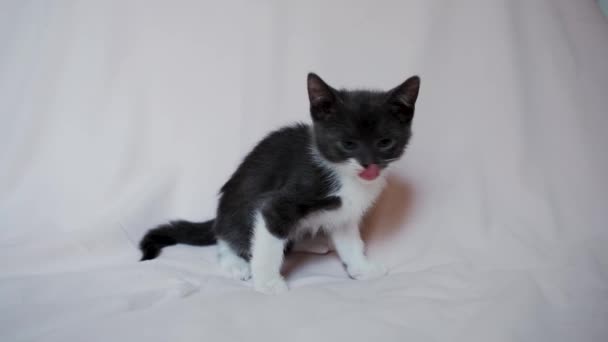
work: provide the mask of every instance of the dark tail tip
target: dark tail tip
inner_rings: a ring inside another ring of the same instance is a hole
[[[179,243],[200,246],[210,245],[216,243],[216,239],[213,230],[213,226],[214,220],[210,220],[205,222],[199,223],[184,221],[173,221],[159,226],[147,232],[141,241],[139,246],[142,253],[141,261],[153,259],[160,255],[161,251],[164,247],[174,245]]]
[[[152,230],[147,233],[142,240],[139,247],[142,252],[142,256],[140,261],[150,260],[156,258],[160,253],[163,247],[173,245],[174,245],[178,242],[173,238],[167,235],[168,232],[166,227],[162,226]]]
[[[144,261],[153,259],[157,257],[160,253],[160,249],[156,246],[143,246],[139,248],[141,248],[142,254],[140,261]]]

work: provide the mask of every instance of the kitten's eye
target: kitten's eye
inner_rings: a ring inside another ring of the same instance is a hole
[[[358,146],[357,142],[350,140],[343,140],[338,143],[339,147],[343,150],[349,152],[354,150],[357,149]]]
[[[395,140],[390,138],[384,138],[377,141],[376,146],[381,150],[387,150],[393,147],[395,143]]]

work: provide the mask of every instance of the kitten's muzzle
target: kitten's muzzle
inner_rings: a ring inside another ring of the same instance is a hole
[[[358,174],[360,178],[365,179],[363,180],[371,181],[375,179],[379,176],[381,172],[381,168],[376,164],[371,164],[366,167]]]

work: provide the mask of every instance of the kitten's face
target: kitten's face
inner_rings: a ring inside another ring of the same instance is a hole
[[[324,158],[331,162],[347,165],[350,170],[366,180],[374,180],[390,163],[400,159],[411,136],[411,124],[414,113],[414,107],[418,92],[420,81],[417,76],[411,77],[402,84],[388,92],[374,91],[353,91],[333,89],[315,74],[308,74],[308,89],[317,147]]]

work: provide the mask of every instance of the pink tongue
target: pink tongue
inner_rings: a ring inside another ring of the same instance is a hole
[[[377,178],[379,176],[380,172],[380,168],[375,164],[371,164],[366,168],[362,171],[359,174],[360,177],[366,180],[373,180]]]

